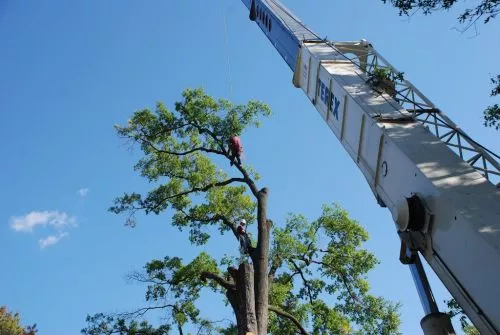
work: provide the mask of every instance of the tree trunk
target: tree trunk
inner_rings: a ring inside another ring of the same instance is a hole
[[[258,198],[258,211],[257,215],[258,225],[258,241],[256,249],[252,255],[252,259],[254,268],[255,288],[255,293],[256,311],[258,330],[256,335],[266,335],[268,326],[268,273],[269,235],[270,227],[267,218],[267,204],[268,192],[267,188],[264,188],[259,191]]]
[[[246,335],[250,333],[257,335],[258,333],[257,321],[255,309],[254,282],[254,271],[252,265],[244,263],[246,264],[240,264],[239,269],[231,268],[228,269],[231,276],[234,279],[236,286],[234,290],[228,290],[226,294],[235,314],[238,332],[238,335]]]
[[[249,332],[257,335],[257,322],[255,305],[254,286],[254,273],[252,265],[244,263],[246,264],[240,264],[239,271],[239,279],[237,283],[237,289],[239,293],[240,302],[239,309],[241,317],[241,325],[238,324],[239,334],[245,335]]]
[[[239,326],[242,324],[241,315],[239,310],[238,297],[238,292],[235,290],[227,290],[226,292],[226,296],[228,299],[233,309],[235,315],[237,328],[238,330],[238,334],[236,335],[247,335],[243,333],[242,332],[242,327]]]
[[[238,335],[246,335],[250,333],[254,335],[266,335],[268,328],[268,303],[269,281],[268,283],[270,225],[270,221],[267,220],[267,204],[268,192],[267,188],[263,188],[258,192],[257,203],[258,242],[256,248],[252,250],[250,255],[253,263],[253,267],[248,264],[241,264],[238,270],[234,268],[228,268],[229,272],[236,284],[235,290],[228,290],[226,294],[234,310],[237,322],[238,330]]]

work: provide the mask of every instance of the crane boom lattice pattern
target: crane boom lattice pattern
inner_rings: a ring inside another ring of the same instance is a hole
[[[495,185],[500,181],[500,156],[485,148],[471,138],[439,109],[412,84],[407,80],[394,80],[394,94],[392,98],[408,111],[434,135],[443,142],[465,161],[482,174]],[[376,69],[385,69],[391,78],[396,78],[401,74],[394,67],[377,52],[371,48],[367,48],[366,52],[360,55],[359,49],[355,49],[357,53],[354,57],[348,54],[355,50],[349,50],[349,46],[341,45],[344,43],[330,43],[331,46],[360,68],[369,75],[373,75]]]

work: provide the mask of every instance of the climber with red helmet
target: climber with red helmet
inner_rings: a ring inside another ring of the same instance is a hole
[[[231,167],[234,163],[235,159],[236,159],[238,164],[241,165],[241,155],[243,151],[243,149],[240,138],[236,135],[234,135],[230,138],[229,145],[229,149],[231,164],[230,162]]]

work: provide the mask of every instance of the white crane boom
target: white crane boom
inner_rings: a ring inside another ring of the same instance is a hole
[[[437,275],[482,334],[500,334],[500,191],[490,180],[500,175],[498,157],[471,139],[409,82],[399,76],[397,71],[367,42],[332,42],[319,38],[276,0],[242,0],[250,11],[250,18],[256,22],[293,71],[293,84],[302,89],[365,177],[379,204],[391,211],[402,240],[411,250],[420,252]]]

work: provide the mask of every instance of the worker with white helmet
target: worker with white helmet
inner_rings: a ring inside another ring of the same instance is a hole
[[[249,253],[250,245],[250,240],[247,234],[245,229],[246,221],[245,219],[241,219],[237,228],[237,233],[240,244],[240,251],[243,263]]]

